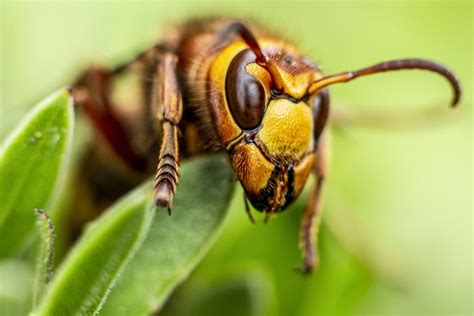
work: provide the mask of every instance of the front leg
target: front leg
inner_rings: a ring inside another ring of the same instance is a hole
[[[110,93],[114,73],[110,70],[104,67],[98,66],[90,66],[78,79],[74,85],[73,92],[75,102],[78,106],[86,115],[99,135],[109,144],[111,148],[123,161],[129,167],[135,171],[142,172],[146,170],[146,163],[144,158],[132,145],[130,136],[127,132],[125,125],[118,114],[116,106],[112,100]]]
[[[183,111],[182,98],[176,72],[177,57],[171,53],[163,53],[159,58],[154,76],[153,86],[151,99],[152,113],[156,113],[156,118],[162,129],[162,141],[156,173],[155,182],[155,202],[158,207],[167,207],[169,212],[172,205],[172,200],[178,183],[179,169],[178,126],[181,120]]]
[[[300,246],[303,256],[303,261],[300,270],[304,273],[310,273],[318,264],[318,256],[316,250],[317,237],[318,235],[322,212],[321,201],[323,187],[328,167],[330,149],[328,142],[328,135],[324,133],[320,136],[318,148],[316,152],[316,157],[314,169],[316,177],[316,182],[310,196],[302,221],[300,231]]]

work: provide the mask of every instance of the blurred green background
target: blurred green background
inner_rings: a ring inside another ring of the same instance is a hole
[[[297,247],[299,224],[304,205],[302,198],[289,210],[265,225],[259,220],[257,225],[251,225],[244,212],[240,189],[236,194],[232,209],[217,244],[169,304],[188,299],[229,275],[252,273],[253,277],[246,281],[255,283],[256,301],[262,314],[291,315],[467,315],[472,313],[472,175],[472,136],[473,6],[470,1],[331,2],[327,1],[310,3],[221,1],[205,2],[26,2],[2,1],[1,6],[1,89],[0,138],[4,136],[36,101],[69,82],[84,66],[93,61],[111,64],[122,61],[159,40],[161,31],[168,25],[194,16],[221,15],[251,18],[291,39],[327,73],[350,70],[391,58],[420,57],[441,61],[457,72],[465,89],[461,107],[451,114],[447,106],[451,94],[447,84],[437,76],[420,72],[404,72],[371,77],[346,85],[331,87],[333,102],[348,104],[354,109],[407,109],[446,103],[446,115],[454,116],[451,123],[407,131],[392,131],[357,128],[338,129],[333,132],[333,157],[325,204],[326,223],[321,238],[321,267],[312,277],[304,278],[293,270],[299,263],[300,255]],[[229,299],[229,304],[240,304]]]

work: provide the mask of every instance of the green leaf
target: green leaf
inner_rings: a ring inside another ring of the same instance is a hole
[[[38,305],[41,299],[46,292],[53,273],[53,259],[55,242],[54,227],[51,219],[45,211],[39,209],[35,209],[37,217],[37,223],[40,239],[39,253],[37,257],[36,270],[36,276],[35,280],[33,301],[35,307]]]
[[[0,190],[1,194],[0,217],[0,258],[15,255],[31,240],[36,218],[33,208],[40,208],[47,209],[63,175],[72,141],[73,127],[73,104],[71,96],[67,89],[63,89],[48,98],[36,106],[14,131],[9,135],[0,148]]]
[[[104,215],[90,225],[72,252],[60,268],[51,286],[50,291],[44,298],[43,302],[38,311],[38,315],[89,315],[97,313],[100,309],[123,270],[143,241],[149,230],[155,212],[151,204],[152,188],[151,184],[147,183],[122,199],[108,210]]]
[[[203,257],[214,242],[227,212],[233,192],[232,172],[224,157],[218,155],[208,158],[199,158],[184,164],[181,169],[180,185],[174,200],[174,206],[171,217],[164,210],[159,212],[155,218],[149,235],[141,248],[125,270],[121,279],[117,282],[116,290],[112,292],[104,306],[103,315],[147,315],[151,312],[160,308],[173,289],[185,279]]]
[[[159,209],[158,214],[153,219],[151,210],[153,201],[153,182],[149,181],[126,196],[92,224],[63,264],[55,278],[48,293],[38,311],[38,315],[87,315],[95,313],[114,315],[145,315],[163,303],[173,288],[187,276],[199,261],[215,239],[217,231],[226,214],[226,209],[232,193],[231,170],[220,155],[208,158],[201,158],[184,164],[181,170],[181,183],[175,198],[172,215],[168,216],[167,211]]]
[[[22,261],[15,259],[8,260],[4,260],[0,261],[0,315],[6,315],[10,316],[21,315],[26,315],[29,311],[31,304],[32,291],[31,290],[31,285],[33,281],[33,270],[30,265]]]

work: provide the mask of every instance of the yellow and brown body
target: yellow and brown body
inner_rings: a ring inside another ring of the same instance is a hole
[[[92,200],[89,204],[103,207],[152,173],[156,175],[155,201],[158,206],[170,208],[179,179],[179,163],[181,156],[188,156],[215,149],[225,151],[248,199],[256,209],[266,213],[266,220],[273,213],[285,210],[301,193],[311,172],[315,173],[317,180],[302,221],[300,245],[304,255],[302,271],[309,272],[316,265],[315,238],[321,212],[320,196],[327,167],[328,146],[323,131],[328,117],[329,101],[327,86],[375,73],[403,69],[422,69],[439,73],[449,80],[454,90],[453,106],[459,101],[460,89],[457,79],[449,69],[437,63],[419,59],[408,59],[391,61],[354,71],[324,77],[317,66],[294,46],[280,37],[269,34],[259,27],[236,20],[215,18],[190,21],[168,31],[161,42],[114,69],[91,67],[78,79],[74,90],[75,98],[101,136],[84,160],[84,171],[80,174],[91,193]],[[135,107],[129,104],[119,108],[110,95],[112,80],[135,70],[139,72],[141,92]],[[105,140],[110,150],[105,154],[101,140]],[[114,164],[113,154],[122,161]]]

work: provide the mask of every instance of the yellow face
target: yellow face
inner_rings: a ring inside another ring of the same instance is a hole
[[[272,79],[267,70],[256,63],[256,56],[245,43],[238,41],[223,50],[215,59],[211,66],[210,75],[211,100],[210,104],[216,130],[222,144],[227,150],[233,167],[251,203],[259,210],[272,213],[284,210],[301,192],[314,163],[315,157],[315,119],[313,113],[314,97],[307,97],[307,89],[310,84],[321,76],[314,65],[302,56],[291,46],[262,39],[260,45],[277,67],[283,81],[283,90],[276,94],[272,89]]]

